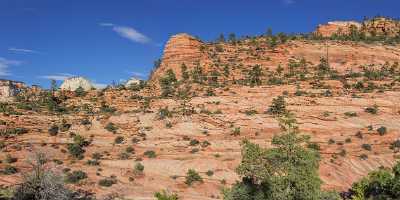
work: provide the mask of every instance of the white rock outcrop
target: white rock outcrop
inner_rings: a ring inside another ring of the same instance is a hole
[[[133,85],[139,85],[141,81],[142,80],[133,77],[132,78],[128,80],[125,84],[125,87],[129,87]]]
[[[81,87],[86,91],[88,91],[95,87],[93,85],[88,79],[87,79],[83,77],[72,77],[64,80],[64,81],[60,87],[61,90],[74,91],[78,88]]]

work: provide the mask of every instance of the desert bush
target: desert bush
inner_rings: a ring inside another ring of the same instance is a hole
[[[86,118],[81,120],[81,125],[91,125],[91,121],[88,119]]]
[[[140,163],[136,163],[134,167],[134,173],[137,175],[143,174],[144,169],[144,165]]]
[[[191,146],[195,146],[199,144],[200,143],[199,140],[195,139],[191,139],[193,140],[190,140],[189,145]]]
[[[130,146],[126,148],[125,151],[127,153],[134,153],[135,151],[136,150],[132,147]]]
[[[203,181],[202,177],[200,176],[198,172],[197,173],[194,169],[190,169],[187,171],[185,183],[186,184],[190,186],[195,182],[199,182],[202,183]]]
[[[377,132],[380,133],[378,134],[382,136],[386,134],[387,132],[387,128],[385,126],[381,126],[381,127],[377,129]]]
[[[76,170],[78,171],[73,171],[66,174],[65,182],[66,181],[68,183],[73,183],[73,184],[77,183],[82,180],[87,178],[87,174],[84,172],[80,170]]]
[[[0,132],[0,136],[7,138],[10,137],[21,135],[27,133],[28,133],[28,129],[24,128],[16,127],[18,128],[9,128],[1,129]]]
[[[348,111],[349,112],[345,112],[344,115],[348,117],[356,117],[357,115],[357,113],[356,112]]]
[[[179,199],[177,194],[171,193],[173,194],[169,193],[168,193],[164,190],[160,192],[156,192],[154,195],[154,197],[158,200],[177,200]]]
[[[109,177],[111,178],[106,178],[99,180],[98,184],[101,186],[106,187],[110,187],[118,182],[117,181],[115,178]]]
[[[128,160],[130,156],[131,155],[125,152],[121,152],[119,155],[119,159],[122,160]]]
[[[114,143],[116,144],[120,144],[124,142],[124,137],[122,136],[118,136],[114,139]]]
[[[246,115],[250,116],[254,115],[258,113],[256,110],[252,109],[248,110],[246,110],[245,113]]]
[[[162,120],[163,119],[167,118],[172,117],[172,113],[173,112],[169,111],[168,107],[164,107],[166,108],[160,108],[158,111],[158,119]]]
[[[53,124],[48,130],[49,134],[52,136],[56,136],[58,134],[59,128],[57,125]]]
[[[70,154],[74,157],[79,159],[83,159],[83,154],[85,151],[80,145],[73,143],[75,144],[69,144],[67,148]]]
[[[213,176],[214,174],[215,173],[211,170],[208,170],[206,173],[207,176]]]
[[[15,190],[13,199],[18,200],[77,200],[76,196],[77,194],[65,187],[64,183],[63,178],[51,170],[47,169],[45,166],[47,159],[41,152],[35,155],[33,162],[31,162],[32,167],[32,171],[24,176],[22,182]]]
[[[378,110],[378,106],[376,105],[372,106],[374,107],[369,107],[365,108],[365,112],[372,114],[377,114]]]
[[[19,172],[18,168],[17,168],[14,166],[10,165],[6,165],[2,171],[0,171],[2,174],[9,175],[15,174]]]
[[[111,114],[116,112],[117,109],[108,105],[107,105],[103,103],[100,108],[100,111],[104,113],[111,113]]]
[[[106,130],[115,134],[117,132],[118,128],[114,123],[110,122],[105,126],[105,128]]]
[[[235,127],[233,131],[232,130],[232,135],[235,136],[236,136],[240,135],[241,131],[240,127]]]
[[[372,146],[369,144],[362,144],[361,146],[364,150],[371,151],[372,150]]]
[[[144,154],[146,156],[149,158],[155,158],[157,156],[155,152],[156,151],[149,150],[147,151],[145,151]]]

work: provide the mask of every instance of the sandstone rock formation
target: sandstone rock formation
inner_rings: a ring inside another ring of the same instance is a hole
[[[0,101],[5,101],[9,100],[20,92],[22,92],[20,91],[26,88],[26,87],[25,83],[17,81],[7,80],[3,79],[1,80],[0,81]]]
[[[329,22],[326,24],[319,25],[317,28],[316,33],[322,36],[323,37],[329,37],[333,35],[334,34],[343,34],[345,35],[350,33],[350,30],[352,26],[358,29],[361,29],[362,25],[361,23],[354,21],[332,21],[334,22]]]
[[[130,78],[125,84],[125,87],[129,87],[133,85],[139,85],[141,82],[141,80],[134,77]]]
[[[95,87],[93,85],[93,84],[87,79],[83,77],[72,77],[65,80],[64,81],[60,87],[63,90],[74,91],[78,88],[81,87],[86,91],[90,90]]]
[[[164,52],[161,64],[151,76],[152,77],[159,77],[163,74],[169,69],[171,69],[177,74],[177,78],[181,76],[181,72],[180,68],[183,62],[189,67],[195,66],[200,60],[202,56],[200,49],[203,43],[194,37],[189,35],[185,33],[183,33],[172,36],[167,43],[164,49]]]
[[[366,20],[361,23],[354,21],[337,21],[329,22],[326,24],[319,25],[316,30],[315,33],[323,37],[329,37],[335,34],[340,35],[347,35],[351,33],[352,28],[363,33],[367,36],[387,36],[394,37],[400,34],[400,23],[399,21],[382,17],[377,17],[369,20]]]
[[[363,30],[365,30],[365,32],[372,34],[380,35],[395,36],[400,34],[400,21],[398,21],[381,17],[377,18],[375,18],[364,23]]]

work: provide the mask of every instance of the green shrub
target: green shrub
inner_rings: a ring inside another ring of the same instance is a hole
[[[28,129],[19,127],[15,128],[9,128],[1,129],[0,132],[0,136],[8,138],[9,137],[17,136],[20,135],[28,133]]]
[[[190,169],[187,171],[185,183],[186,184],[190,186],[195,182],[199,182],[202,183],[203,181],[202,177],[200,176],[198,172],[197,173],[194,169]]]
[[[155,158],[157,156],[155,152],[156,151],[149,150],[147,151],[145,151],[144,154],[146,156],[149,158]]]
[[[240,135],[241,131],[241,128],[239,127],[235,127],[233,131],[232,130],[232,135],[236,136]]]
[[[138,175],[142,174],[144,170],[144,165],[140,163],[136,163],[134,167],[134,173]]]
[[[190,146],[195,146],[199,144],[200,142],[196,139],[192,139],[189,143]]]
[[[126,153],[134,153],[135,151],[136,150],[132,147],[130,146],[125,149]]]
[[[348,117],[356,117],[357,115],[357,113],[356,112],[348,111],[350,112],[345,112],[344,115]]]
[[[168,193],[164,190],[160,192],[156,192],[154,196],[157,200],[177,200],[179,199],[177,194],[172,193],[174,194],[172,194]]]
[[[82,147],[81,145],[74,143],[72,144],[68,144],[68,147],[67,148],[70,154],[74,157],[78,159],[83,159],[83,155],[85,152],[85,151]]]
[[[114,123],[110,122],[105,126],[105,128],[106,130],[115,134],[117,132],[118,128]]]
[[[52,136],[56,136],[58,134],[59,128],[57,125],[53,124],[48,130],[49,134]]]
[[[383,126],[381,126],[381,127],[377,129],[377,132],[380,133],[378,134],[382,136],[386,134],[387,132],[387,128]]]
[[[172,113],[173,112],[169,111],[168,107],[164,107],[166,108],[160,108],[158,111],[158,119],[162,120],[163,119],[167,118],[172,117]]]
[[[78,87],[75,91],[75,96],[78,97],[82,97],[86,96],[87,92],[81,87]]]
[[[372,146],[369,144],[362,144],[361,147],[366,150],[369,151],[373,150],[372,149]]]
[[[87,178],[87,174],[84,172],[80,170],[76,171],[75,171],[67,173],[66,176],[65,181],[68,183],[73,183],[73,184],[77,183],[82,180]]]
[[[8,165],[7,164],[1,172],[6,175],[10,175],[18,173],[20,171],[14,166]]]
[[[206,173],[207,176],[213,176],[214,174],[215,173],[211,170],[208,170]]]
[[[122,160],[128,160],[130,156],[131,155],[125,152],[123,152],[119,154],[119,159]]]
[[[106,187],[110,187],[118,182],[117,181],[115,178],[105,178],[100,180],[99,180],[98,184],[101,186]]]
[[[124,142],[124,137],[122,136],[118,136],[114,139],[114,143],[116,144],[120,144]]]
[[[365,112],[372,114],[377,114],[378,110],[378,106],[376,105],[372,106],[374,107],[369,107],[365,108]]]

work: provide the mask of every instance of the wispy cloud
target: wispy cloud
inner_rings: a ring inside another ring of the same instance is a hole
[[[106,27],[111,27],[113,31],[120,35],[120,36],[130,40],[134,42],[145,44],[151,42],[151,39],[145,35],[141,33],[132,27],[125,26],[121,26],[115,25],[111,23],[101,23],[98,25]]]
[[[67,73],[59,73],[52,75],[46,75],[37,77],[39,78],[53,80],[63,81],[64,80],[71,77],[75,76],[75,75]]]
[[[147,74],[145,73],[133,71],[128,71],[126,72],[132,76],[143,78],[147,76]]]
[[[8,48],[8,52],[9,51],[16,53],[25,53],[36,54],[41,52],[29,49],[20,48],[10,47],[12,48]]]
[[[12,75],[9,72],[9,67],[12,66],[16,66],[21,64],[22,63],[21,61],[13,60],[9,60],[5,58],[1,57],[0,58],[0,76],[7,76]]]
[[[92,83],[95,88],[98,89],[102,89],[107,87],[108,85],[107,84],[92,82],[94,83]]]
[[[286,5],[290,5],[296,3],[296,1],[294,0],[282,0],[282,2]]]

